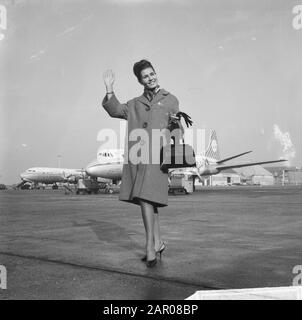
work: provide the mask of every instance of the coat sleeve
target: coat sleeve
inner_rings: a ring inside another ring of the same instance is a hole
[[[128,104],[121,104],[118,100],[114,94],[113,94],[109,100],[107,99],[107,95],[105,96],[103,100],[102,105],[107,112],[111,117],[124,119],[127,120],[128,116]]]
[[[173,95],[171,95],[172,103],[169,112],[169,119],[168,128],[171,132],[175,127],[176,124],[176,127],[181,127],[181,122],[177,120],[172,119],[171,116],[175,116],[179,111],[179,102],[177,98]]]
[[[177,98],[173,95],[172,94],[173,101],[173,105],[171,109],[172,113],[173,114],[177,114],[175,113],[179,112],[179,102]]]
[[[174,134],[179,135],[178,139],[179,141],[179,138],[183,139],[184,130],[181,120],[175,120],[171,118],[171,116],[175,116],[179,111],[179,102],[177,98],[173,95],[172,94],[173,103],[170,110],[169,121],[168,125],[168,129],[172,132],[176,129],[176,130],[174,133]],[[177,130],[178,128],[180,131],[179,133]]]

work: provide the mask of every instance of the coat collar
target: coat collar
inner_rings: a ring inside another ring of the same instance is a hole
[[[153,100],[155,96],[159,93],[160,89],[159,85],[154,89],[156,90],[149,90],[145,88],[144,91],[144,93],[143,93],[147,98],[149,101]]]
[[[150,106],[158,102],[166,97],[169,93],[169,92],[164,89],[160,89],[159,91],[151,102],[146,98],[144,94],[143,94],[137,98],[140,102],[148,106]]]

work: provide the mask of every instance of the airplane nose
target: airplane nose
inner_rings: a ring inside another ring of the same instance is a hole
[[[24,172],[20,174],[21,181],[22,179],[23,181],[26,177],[26,173]]]
[[[90,166],[87,166],[85,169],[86,174],[90,176],[91,176],[92,170]]]
[[[95,165],[98,163],[94,162],[91,162],[93,163],[88,164],[85,169],[86,174],[90,176],[95,176],[96,172],[95,174]]]

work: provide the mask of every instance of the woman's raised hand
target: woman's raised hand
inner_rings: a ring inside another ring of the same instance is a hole
[[[108,70],[104,72],[103,77],[104,81],[107,91],[108,92],[112,92],[113,90],[113,84],[115,80],[115,78],[114,74],[112,70]]]

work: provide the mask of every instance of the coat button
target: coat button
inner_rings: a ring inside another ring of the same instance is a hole
[[[148,124],[149,123],[145,122],[143,124],[143,128],[147,128]]]
[[[148,111],[150,110],[150,106],[146,106],[145,110]]]

